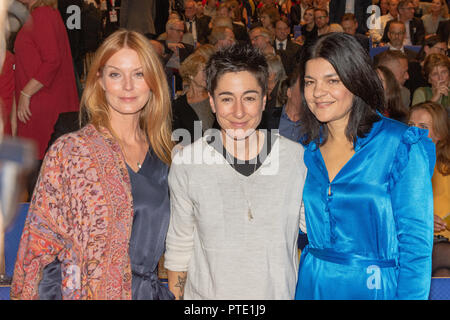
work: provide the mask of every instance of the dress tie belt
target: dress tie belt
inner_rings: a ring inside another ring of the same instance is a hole
[[[366,268],[370,266],[375,266],[381,268],[390,268],[398,266],[398,259],[376,259],[370,258],[356,254],[348,253],[337,252],[330,249],[322,249],[312,248],[308,245],[303,249],[302,255],[309,253],[318,259],[339,264],[343,265]]]

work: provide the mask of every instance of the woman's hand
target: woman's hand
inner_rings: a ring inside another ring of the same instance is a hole
[[[434,215],[434,233],[438,233],[446,230],[447,226],[446,222],[443,219],[436,215]]]
[[[26,96],[22,94],[21,93],[17,107],[17,117],[21,122],[25,123],[30,120],[32,115],[29,107],[30,105],[30,101],[31,97]]]
[[[442,96],[448,96],[448,92],[449,90],[448,85],[446,81],[440,81],[436,83],[433,83],[432,86],[432,91],[433,95],[431,99],[434,102],[439,102]]]

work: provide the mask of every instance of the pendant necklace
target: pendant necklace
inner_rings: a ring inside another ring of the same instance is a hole
[[[254,217],[252,212],[252,208],[251,203],[249,199],[246,194],[245,189],[240,180],[239,174],[241,174],[239,172],[235,172],[235,174],[238,179],[239,183],[238,183],[240,187],[246,201],[248,210],[247,211],[248,220],[253,222]],[[237,171],[233,160],[232,159],[228,159],[228,156],[235,159],[225,148],[226,154],[226,159],[230,164],[234,171]],[[258,156],[256,156],[255,161],[252,172],[249,176],[250,176],[255,173],[258,160],[257,159]]]

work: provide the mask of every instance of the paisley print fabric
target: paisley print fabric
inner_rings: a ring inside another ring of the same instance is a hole
[[[131,271],[129,253],[129,243],[133,218],[133,207],[130,180],[121,149],[107,130],[98,131],[90,124],[78,131],[66,135],[57,140],[46,155],[31,203],[21,240],[17,257],[11,290],[11,299],[39,299],[38,286],[42,276],[43,268],[57,258],[61,261],[62,277],[62,299],[131,299]]]

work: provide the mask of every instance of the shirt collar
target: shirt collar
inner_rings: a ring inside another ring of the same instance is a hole
[[[281,113],[281,118],[288,120],[290,123],[297,124],[301,121],[300,120],[296,121],[292,121],[287,114],[285,110],[286,109],[286,105],[283,105]]]

